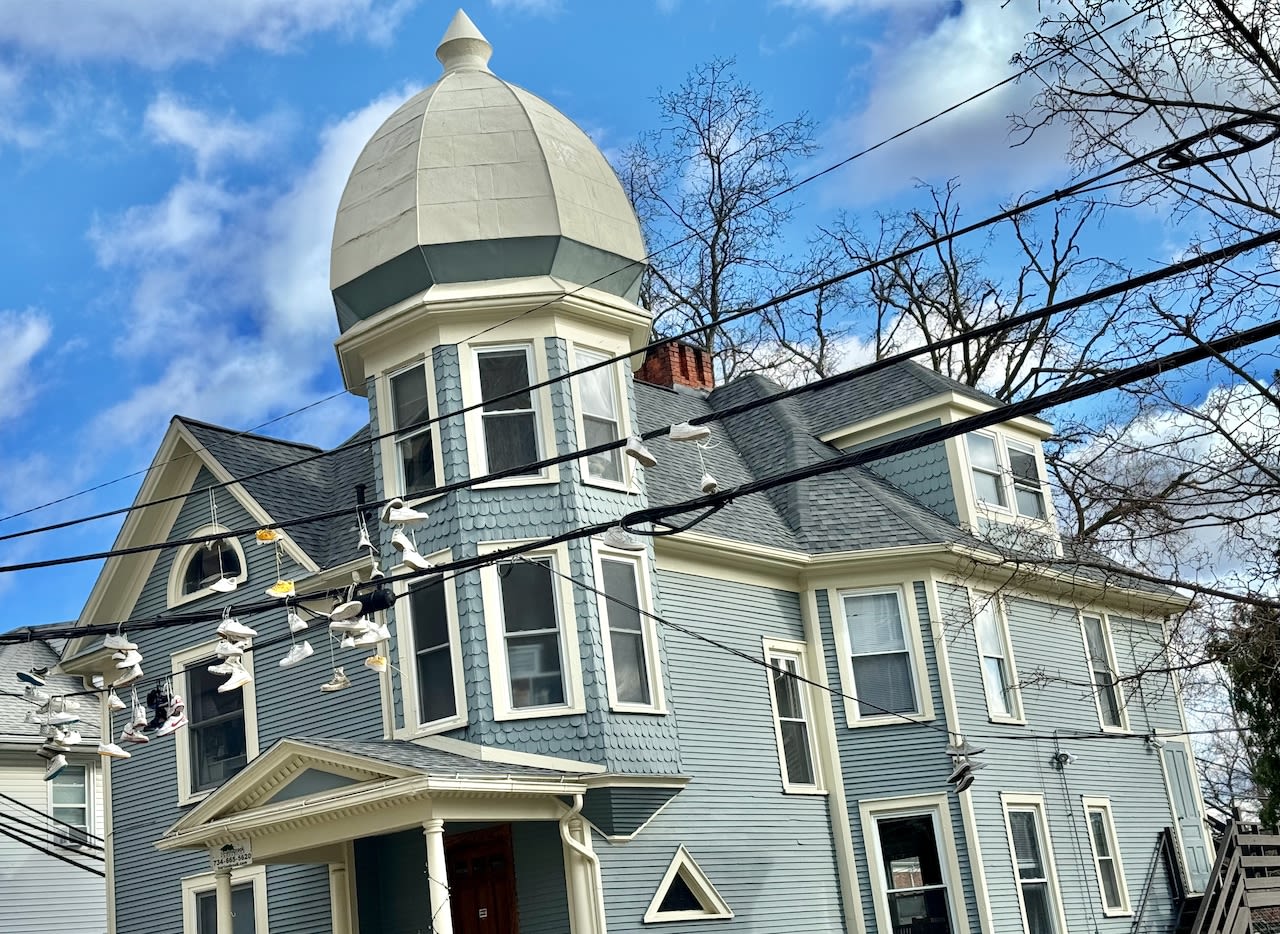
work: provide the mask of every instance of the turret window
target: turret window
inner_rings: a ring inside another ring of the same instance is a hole
[[[540,459],[538,416],[533,391],[529,388],[533,381],[530,348],[526,346],[483,349],[476,352],[482,403],[482,418],[486,474],[513,469],[512,476],[537,476],[543,471],[528,466]]]
[[[582,424],[582,446],[588,448],[614,441],[621,437],[620,407],[615,365],[600,367],[577,376],[577,392]],[[621,452],[615,449],[591,455],[586,460],[586,474],[589,479],[618,483],[624,482]],[[576,355],[576,368],[580,370],[608,359],[605,354],[579,350]]]
[[[414,495],[428,492],[436,487],[433,438],[430,425],[425,423],[431,416],[425,368],[422,363],[392,375],[389,381],[400,475],[400,491],[406,495]]]

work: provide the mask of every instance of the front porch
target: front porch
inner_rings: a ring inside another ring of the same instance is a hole
[[[459,934],[571,931],[575,934],[604,934],[601,882],[589,828],[580,814],[588,780],[600,767],[543,757],[517,756],[538,765],[493,760],[482,748],[445,740],[419,744],[393,741],[361,742],[321,739],[289,739],[275,745],[171,827],[157,844],[161,850],[204,849],[216,858],[227,845],[248,849],[250,864],[322,864],[328,867],[333,934],[420,932]],[[216,934],[234,934],[232,869],[215,864]]]

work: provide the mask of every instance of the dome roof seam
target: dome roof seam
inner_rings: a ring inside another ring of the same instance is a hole
[[[557,203],[555,212],[557,229],[562,235],[564,231],[563,217],[558,202],[557,189],[545,151],[542,135],[536,131],[536,127],[529,109],[515,87],[504,81],[503,84],[508,90],[523,114],[530,127],[536,148],[542,163],[542,167],[546,172],[552,194]]]

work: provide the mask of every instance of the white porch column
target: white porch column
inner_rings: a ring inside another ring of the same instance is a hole
[[[231,876],[230,870],[224,870],[215,871],[216,927],[216,934],[233,934],[233,922]]]
[[[333,863],[329,865],[330,894],[331,898],[331,922],[333,934],[351,934],[352,929],[351,922],[350,901],[347,870],[345,864]]]
[[[451,911],[443,833],[443,820],[431,819],[422,823],[426,844],[426,863],[431,911],[431,930],[436,934],[453,934]]]

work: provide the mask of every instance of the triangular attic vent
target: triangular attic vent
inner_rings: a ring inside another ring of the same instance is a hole
[[[685,848],[680,846],[665,873],[644,917],[645,923],[701,919],[732,918],[733,912]]]

